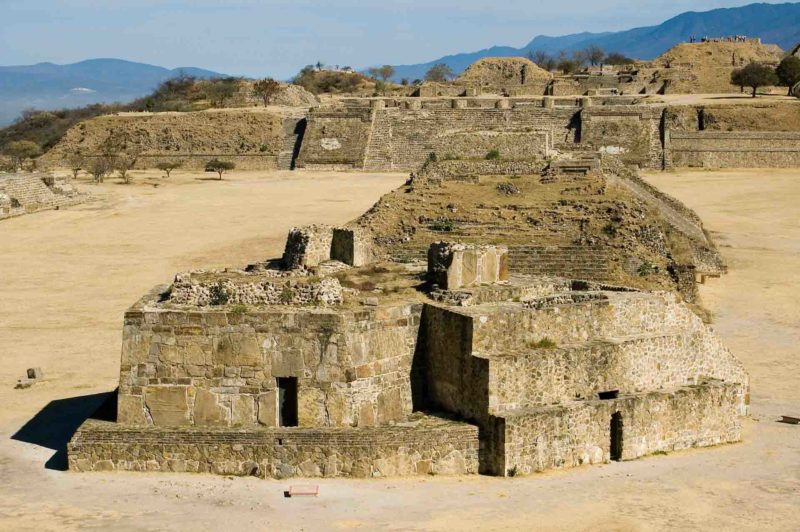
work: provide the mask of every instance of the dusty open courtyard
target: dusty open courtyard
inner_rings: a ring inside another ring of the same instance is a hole
[[[677,529],[800,530],[796,512],[800,497],[800,427],[775,423],[779,414],[800,415],[800,280],[800,170],[752,170],[656,174],[649,180],[697,210],[717,240],[731,272],[702,286],[702,297],[715,316],[715,327],[747,368],[752,378],[752,419],[745,421],[745,442],[735,445],[517,479],[432,477],[406,480],[320,480],[321,496],[315,499],[283,499],[288,482],[198,475],[76,474],[63,471],[65,439],[117,383],[122,319],[125,308],[155,284],[169,282],[175,272],[192,268],[237,265],[279,255],[289,227],[314,222],[341,223],[359,215],[384,193],[404,182],[405,175],[240,172],[219,182],[206,179],[208,174],[175,174],[168,180],[140,173],[135,185],[83,185],[97,200],[68,210],[46,212],[0,222],[0,427],[0,529],[26,530],[101,529],[133,530],[234,529],[294,530],[363,529],[503,530],[508,529],[647,530]],[[33,366],[43,367],[48,381],[26,390],[13,390],[15,381]]]

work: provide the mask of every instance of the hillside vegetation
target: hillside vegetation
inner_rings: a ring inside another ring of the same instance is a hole
[[[258,105],[259,100],[251,95],[253,82],[236,78],[226,78],[203,80],[188,76],[182,76],[164,81],[149,95],[127,104],[96,104],[80,108],[49,111],[28,110],[13,124],[0,130],[0,152],[11,141],[28,140],[36,143],[46,152],[56,145],[70,128],[86,120],[105,115],[127,112],[186,112],[225,107],[250,107]],[[281,90],[272,98],[272,104],[294,106],[310,106],[318,104],[317,98],[300,87],[282,84]]]

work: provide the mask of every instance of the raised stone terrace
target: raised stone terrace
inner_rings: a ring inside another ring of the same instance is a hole
[[[44,210],[57,209],[81,203],[87,200],[88,195],[78,193],[67,177],[56,177],[48,174],[34,173],[4,174],[0,173],[0,220]]]
[[[509,475],[638,457],[658,452],[739,440],[739,416],[746,412],[748,381],[743,368],[708,328],[672,293],[645,292],[593,282],[507,273],[508,251],[505,246],[437,242],[430,249],[428,267],[371,261],[363,252],[360,230],[315,226],[291,231],[283,259],[238,270],[181,274],[172,286],[157,287],[126,312],[116,422],[87,421],[69,444],[70,467],[75,470],[192,471],[283,478],[293,476],[350,476],[359,477],[482,473]]]

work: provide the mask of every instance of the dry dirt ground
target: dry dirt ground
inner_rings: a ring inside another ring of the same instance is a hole
[[[756,171],[671,173],[653,176],[650,180],[695,207],[719,240],[732,272],[702,287],[703,298],[716,315],[716,327],[752,374],[753,418],[745,421],[744,443],[518,479],[432,477],[403,480],[313,480],[321,486],[320,498],[286,499],[281,494],[290,482],[200,475],[122,474],[75,474],[62,471],[64,443],[77,423],[99,403],[97,394],[114,389],[117,376],[123,310],[154,284],[169,281],[175,272],[193,267],[234,265],[278,255],[289,226],[317,221],[337,223],[352,219],[405,178],[399,175],[280,173],[235,173],[223,182],[197,180],[204,175],[177,175],[155,189],[150,183],[166,180],[137,178],[139,184],[86,186],[98,199],[78,208],[36,214],[0,222],[0,480],[0,530],[114,529],[119,530],[311,530],[352,529],[423,530],[527,529],[612,530],[716,529],[733,530],[800,530],[800,427],[774,422],[779,414],[800,415],[800,281],[800,171]],[[13,390],[14,382],[30,366],[42,366],[49,380],[28,390]]]

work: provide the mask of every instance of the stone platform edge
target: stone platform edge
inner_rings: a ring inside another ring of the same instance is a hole
[[[426,416],[419,422],[364,428],[213,428],[124,426],[113,422],[90,419],[82,424],[68,444],[69,470],[78,472],[103,471],[187,472],[245,476],[249,475],[266,478],[315,477],[352,477],[356,478],[478,474],[479,450],[478,427],[464,423]]]

